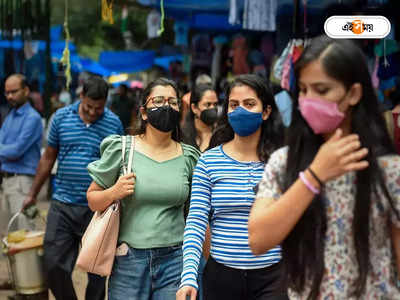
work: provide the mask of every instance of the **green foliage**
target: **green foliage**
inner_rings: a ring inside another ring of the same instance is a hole
[[[113,13],[115,23],[112,25],[101,21],[101,0],[69,0],[69,26],[72,40],[76,45],[80,54],[84,56],[96,59],[101,51],[110,50],[125,50],[125,43],[121,31],[121,17],[122,7],[114,4]],[[132,34],[133,43],[137,48],[144,44],[147,39],[146,22],[146,18],[149,10],[136,7],[129,7],[128,20],[127,28]],[[52,0],[52,24],[62,24],[64,19],[64,6],[65,0]]]

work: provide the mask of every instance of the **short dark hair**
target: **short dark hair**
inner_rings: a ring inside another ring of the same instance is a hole
[[[93,100],[106,100],[108,93],[108,85],[105,80],[98,76],[93,76],[89,78],[83,83],[83,85],[82,94],[87,97]]]

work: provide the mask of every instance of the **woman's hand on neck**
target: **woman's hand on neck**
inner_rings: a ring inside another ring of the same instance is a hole
[[[338,128],[340,128],[342,131],[342,136],[346,136],[352,133],[351,126],[351,118],[349,117],[347,117],[341,124]],[[326,141],[330,139],[330,137],[332,137],[336,131],[336,128],[334,131],[329,133],[325,134],[322,135],[324,140]]]

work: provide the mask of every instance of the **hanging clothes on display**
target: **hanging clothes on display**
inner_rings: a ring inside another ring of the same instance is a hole
[[[226,44],[228,40],[225,36],[219,35],[221,36],[216,36],[213,40],[214,47],[214,51],[212,60],[211,75],[212,81],[212,85],[215,89],[216,88],[216,84],[218,81],[221,75],[222,54],[222,49],[224,44]]]
[[[262,52],[256,49],[254,49],[250,51],[249,55],[249,59],[248,59],[251,65],[251,71],[252,73],[260,76],[266,78],[267,76],[267,71],[265,67],[264,60],[264,56]]]
[[[307,39],[293,39],[288,42],[281,55],[276,62],[273,68],[274,75],[276,78],[281,80],[280,83],[282,88],[290,91],[294,89],[295,85],[294,66],[295,62],[299,59],[308,41]]]
[[[146,23],[147,25],[147,36],[149,39],[158,37],[158,31],[160,27],[161,17],[159,12],[155,10],[153,10],[148,14]]]
[[[239,14],[238,1],[239,0],[230,0],[229,15],[229,24],[234,25],[240,24]]]
[[[243,29],[262,31],[276,31],[276,17],[277,13],[278,1],[276,0],[245,0],[244,4],[243,23]]]
[[[285,63],[284,61],[283,68],[281,82],[281,88],[288,90],[290,90],[290,73],[293,68],[292,55],[292,51],[291,51],[286,58]]]
[[[282,119],[282,121],[285,127],[289,127],[291,122],[292,108],[292,101],[291,97],[287,91],[283,90],[274,96],[276,105],[277,105],[279,111]]]
[[[295,62],[299,59],[304,49],[304,40],[300,39],[295,39],[291,45],[291,46],[288,54],[283,66],[283,69],[281,81],[281,87],[284,89],[289,90],[293,90],[295,86],[294,77],[295,79],[294,72],[294,66]]]
[[[381,79],[385,80],[389,79],[394,76],[398,76],[399,75],[400,65],[399,53],[394,53],[390,55],[388,55],[385,57],[381,57],[379,61],[378,76]]]
[[[39,41],[36,41],[28,40],[24,42],[24,53],[25,59],[29,60],[30,59],[34,56],[39,53]]]
[[[372,83],[374,88],[377,89],[379,86],[378,70],[379,68],[379,58],[377,55],[375,58],[374,67],[371,76]]]
[[[274,55],[271,61],[269,76],[269,80],[271,84],[271,85],[275,85],[280,86],[280,79],[276,77],[274,72],[274,68],[276,65],[277,60],[278,62],[278,55]]]
[[[233,74],[235,75],[246,74],[250,72],[250,70],[249,66],[247,62],[247,57],[249,49],[248,48],[247,41],[245,37],[241,35],[235,37],[232,44],[232,48]]]
[[[196,34],[192,39],[191,45],[192,55],[192,67],[194,66],[205,67],[209,68],[211,64],[212,56],[212,46],[210,38],[208,34]]]
[[[399,52],[400,48],[398,43],[396,40],[385,38],[386,39],[381,39],[378,44],[375,45],[374,50],[375,55],[379,57],[383,57]]]
[[[282,76],[283,68],[284,63],[291,50],[293,41],[295,40],[289,40],[288,44],[287,45],[284,49],[282,53],[276,61],[273,67],[273,69],[274,77],[278,79],[279,80],[281,80]]]
[[[174,25],[175,37],[175,45],[178,46],[182,46],[187,47],[188,45],[188,39],[189,25],[187,22],[183,21],[179,21],[177,20]]]
[[[201,74],[210,74],[211,70],[212,59],[213,49],[211,42],[210,35],[203,33],[198,33],[192,37],[191,46],[191,56],[192,54],[190,77],[193,83],[197,76]]]
[[[275,52],[275,35],[272,33],[267,33],[262,37],[260,45],[260,50],[263,54],[264,58],[264,64],[267,70],[267,76],[269,76],[269,71],[271,67],[272,60],[274,56]]]
[[[400,48],[397,41],[388,39],[382,39],[374,48],[374,52],[376,56],[379,61],[378,68],[376,73],[379,80],[378,97],[379,101],[383,103],[385,107],[391,107],[390,95],[398,89],[396,82],[397,77],[400,76]]]

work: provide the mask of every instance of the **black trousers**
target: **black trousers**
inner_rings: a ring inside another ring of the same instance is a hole
[[[223,299],[236,300],[289,300],[287,293],[280,288],[281,268],[281,264],[279,263],[266,268],[251,270],[243,270],[231,268],[217,262],[210,256],[205,267],[203,278],[203,284],[204,300],[219,300]]]
[[[53,200],[51,203],[47,218],[47,223],[44,241],[44,267],[49,287],[51,291],[57,300],[76,300],[77,298],[71,277],[76,261],[82,236],[91,219],[93,214],[88,207],[66,204]],[[88,273],[88,283],[86,291],[85,299],[90,300],[104,300],[105,294],[105,282],[106,278],[93,274]]]

